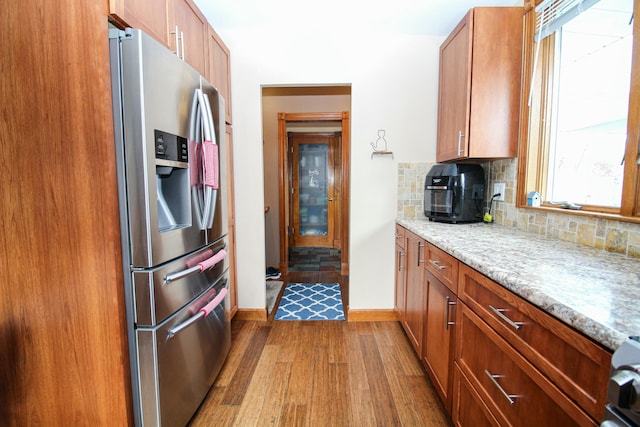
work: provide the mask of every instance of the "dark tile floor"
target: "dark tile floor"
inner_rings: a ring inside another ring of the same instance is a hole
[[[340,271],[341,261],[341,250],[329,247],[291,247],[289,250],[289,262],[288,266],[290,271]]]

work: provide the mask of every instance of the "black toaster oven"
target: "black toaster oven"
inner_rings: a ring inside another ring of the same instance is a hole
[[[428,220],[455,223],[479,222],[483,220],[483,210],[485,187],[485,180],[483,168],[476,164],[436,164],[430,170],[425,178],[424,193],[424,213]]]

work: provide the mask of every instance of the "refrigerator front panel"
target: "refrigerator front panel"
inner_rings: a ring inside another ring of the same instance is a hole
[[[221,239],[199,251],[173,261],[151,270],[139,270],[131,272],[135,294],[136,308],[136,322],[139,327],[147,327],[159,324],[210,286],[228,267],[228,259],[226,255],[226,239]],[[198,263],[202,263],[206,268],[201,273],[198,269]],[[213,266],[208,266],[215,262]]]
[[[200,77],[198,73],[157,41],[138,30],[131,30],[128,37],[120,38],[120,55],[121,67],[120,78],[123,139],[126,187],[126,202],[128,207],[131,262],[133,267],[142,268],[155,266],[202,247],[206,242],[206,232],[200,229],[190,197],[191,184],[190,180],[188,142],[191,107],[195,91],[200,86]]]
[[[215,299],[227,286],[227,276],[226,271],[212,287],[186,307],[178,312],[159,327],[151,329],[138,329],[137,334],[139,346],[139,365],[148,367],[140,370],[140,397],[142,404],[142,425],[182,426],[186,425],[210,389],[222,366],[231,344],[228,298],[224,298],[221,303],[205,317],[197,313]],[[196,315],[197,320],[172,335],[171,330],[189,321]]]

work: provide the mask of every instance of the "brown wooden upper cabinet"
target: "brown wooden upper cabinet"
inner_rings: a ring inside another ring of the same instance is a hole
[[[198,71],[215,87],[219,90],[225,99],[226,109],[226,122],[231,124],[230,55],[229,50],[210,25],[204,16],[192,0],[110,0],[110,19],[121,28],[131,27],[141,29],[169,48]]]
[[[228,124],[232,124],[231,115],[231,97],[230,74],[230,51],[215,31],[209,25],[208,32],[208,69],[205,75],[208,81],[215,87],[216,87],[225,100],[226,120]]]
[[[168,18],[170,38],[169,43],[170,48],[194,68],[203,75],[206,75],[208,51],[207,45],[208,21],[191,0],[168,0],[168,7],[169,13]]]
[[[168,17],[166,4],[166,0],[109,0],[110,12],[110,17],[112,21],[122,28],[128,27],[137,28],[142,30],[160,42],[168,46],[169,35],[168,28]]]
[[[470,159],[508,158],[517,156],[518,121],[520,97],[522,58],[523,17],[524,13],[523,7],[481,7],[471,9],[440,47],[438,135],[436,161],[443,162]]]

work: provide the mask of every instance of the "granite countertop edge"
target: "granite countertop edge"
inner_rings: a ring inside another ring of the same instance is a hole
[[[618,311],[615,306],[605,317],[606,322],[589,314],[600,311],[595,301],[582,304],[572,302],[581,299],[564,296],[557,279],[554,283],[551,277],[574,274],[575,277],[568,276],[569,287],[576,280],[585,281],[584,277],[567,270],[562,264],[554,265],[553,260],[547,260],[547,270],[539,273],[539,267],[535,264],[539,261],[531,251],[515,254],[507,244],[515,242],[521,245],[535,246],[541,248],[538,252],[549,250],[575,258],[578,264],[592,262],[596,264],[603,258],[614,258],[617,263],[633,268],[640,265],[637,260],[615,258],[618,254],[603,254],[598,250],[577,245],[545,238],[519,230],[496,225],[468,224],[452,224],[432,223],[425,219],[397,218],[396,223],[402,226],[503,286],[554,317],[562,321],[610,350],[614,350],[635,331],[635,324],[616,327],[620,323],[624,324],[625,319],[610,319],[611,314]],[[486,239],[488,234],[495,252],[491,252],[473,245],[474,237],[480,236],[479,240]],[[631,284],[640,286],[640,276],[633,275]],[[498,251],[504,262],[495,262],[495,256]],[[635,307],[625,307],[624,312],[635,311]],[[507,242],[503,246],[502,235]],[[602,281],[596,285],[602,287]],[[569,292],[580,292],[574,289]]]

